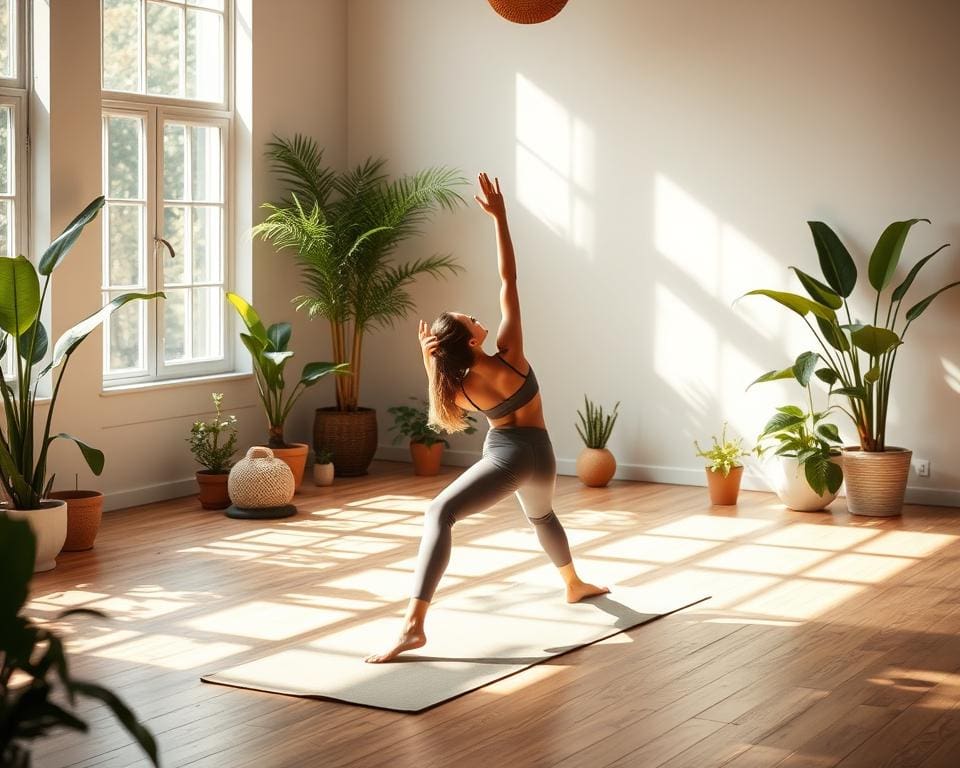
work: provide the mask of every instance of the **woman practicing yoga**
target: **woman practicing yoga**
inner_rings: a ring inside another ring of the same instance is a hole
[[[365,657],[368,663],[388,662],[404,651],[425,646],[424,622],[427,610],[450,557],[453,524],[459,520],[492,507],[511,493],[515,493],[541,544],[566,583],[566,600],[572,603],[610,590],[580,580],[575,570],[564,529],[552,509],[556,472],[555,457],[545,425],[537,380],[524,355],[514,252],[507,224],[505,208],[497,179],[492,183],[483,172],[478,178],[482,195],[475,198],[483,210],[495,220],[501,283],[500,300],[502,317],[497,337],[497,355],[487,355],[481,347],[489,332],[475,317],[455,312],[442,313],[428,330],[425,321],[419,323],[419,339],[429,382],[430,424],[449,432],[461,432],[467,425],[464,412],[471,409],[482,412],[490,422],[481,458],[440,493],[427,509],[414,579],[414,587],[399,640],[386,652]]]

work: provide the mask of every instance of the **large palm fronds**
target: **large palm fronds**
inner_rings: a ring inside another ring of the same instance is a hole
[[[370,329],[392,325],[415,307],[407,288],[419,274],[444,277],[461,269],[450,255],[434,255],[395,265],[391,259],[400,243],[421,233],[435,211],[454,209],[465,202],[455,188],[468,182],[455,170],[438,166],[391,181],[385,171],[385,160],[370,158],[347,172],[337,173],[322,165],[322,152],[312,140],[298,135],[291,140],[277,139],[268,145],[268,153],[279,176],[288,189],[289,198],[281,204],[264,204],[269,216],[253,231],[282,250],[293,249],[301,266],[306,292],[294,299],[297,309],[305,309],[311,317],[320,316],[330,321],[334,356],[337,362],[349,362],[352,376],[336,378],[337,402],[340,410],[355,410],[358,404],[363,335]]]

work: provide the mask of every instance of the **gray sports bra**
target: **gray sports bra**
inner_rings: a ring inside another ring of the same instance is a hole
[[[488,419],[499,419],[511,414],[532,400],[539,390],[539,385],[532,367],[528,371],[527,375],[523,374],[498,354],[494,356],[522,377],[524,381],[520,388],[498,405],[486,410],[480,408],[469,396],[466,392],[461,380],[461,388],[464,395],[477,411],[482,412]]]

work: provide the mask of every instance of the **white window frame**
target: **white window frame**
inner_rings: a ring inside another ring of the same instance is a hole
[[[224,292],[231,290],[234,278],[234,159],[232,150],[234,126],[234,75],[233,30],[235,15],[235,0],[225,0],[223,15],[224,48],[225,56],[224,67],[223,102],[215,102],[103,89],[101,68],[101,94],[103,119],[112,114],[135,116],[144,118],[144,186],[146,194],[146,223],[143,246],[146,254],[146,291],[162,290],[163,260],[170,255],[159,238],[163,238],[163,164],[162,125],[166,121],[218,126],[221,132],[222,204],[221,230],[223,282]],[[109,334],[104,334],[103,365],[103,382],[105,388],[201,377],[233,372],[235,368],[233,335],[234,318],[224,297],[221,320],[221,342],[222,358],[182,363],[164,363],[164,341],[161,337],[163,300],[144,303],[141,310],[146,313],[146,321],[141,327],[142,354],[145,365],[141,371],[109,373]],[[141,76],[146,87],[146,0],[141,0]],[[107,247],[109,240],[104,216],[102,291],[105,298],[108,294]],[[106,191],[108,157],[104,151],[102,160],[104,185]],[[184,7],[183,1],[153,0],[174,7]],[[103,10],[101,2],[101,52]],[[191,328],[185,325],[185,334],[191,334]],[[177,254],[176,258],[186,258],[186,254]]]
[[[30,172],[28,94],[29,73],[28,0],[16,0],[14,6],[17,17],[14,29],[15,65],[15,76],[11,78],[0,78],[0,105],[12,107],[11,139],[13,146],[11,176],[13,195],[8,197],[13,200],[14,214],[10,223],[13,246],[10,253],[0,255],[7,256],[23,255],[32,260],[34,256],[31,249],[29,205],[30,201]],[[8,337],[8,351],[0,361],[4,375],[9,382],[16,379],[17,369],[13,357],[15,353],[13,339]]]

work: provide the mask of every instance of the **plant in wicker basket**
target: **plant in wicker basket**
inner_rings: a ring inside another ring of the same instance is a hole
[[[580,422],[574,425],[585,446],[577,460],[577,473],[583,483],[590,487],[605,487],[616,472],[616,460],[606,446],[618,417],[619,401],[615,405],[612,414],[605,414],[602,406],[597,406],[585,396],[585,412],[577,411]]]

